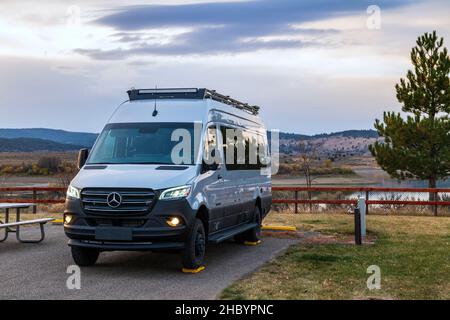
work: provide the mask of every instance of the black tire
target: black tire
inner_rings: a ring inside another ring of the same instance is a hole
[[[185,248],[182,252],[182,263],[184,268],[191,269],[196,269],[202,266],[204,258],[206,246],[206,236],[204,227],[202,222],[200,219],[196,218],[192,226],[185,245]]]
[[[78,266],[91,266],[95,264],[98,259],[100,251],[96,249],[87,248],[72,246],[71,251],[73,259]]]
[[[235,241],[239,243],[250,242],[256,242],[260,240],[261,236],[261,221],[262,223],[261,215],[259,207],[256,206],[255,208],[253,221],[257,223],[257,226],[254,228],[244,232],[234,237]]]

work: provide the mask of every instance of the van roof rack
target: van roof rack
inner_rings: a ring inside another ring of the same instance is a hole
[[[203,88],[166,88],[144,89],[135,89],[133,88],[127,91],[130,101],[136,100],[175,99],[207,99],[207,98],[226,104],[255,115],[259,114],[259,106],[251,105],[239,101],[218,93],[214,90]]]

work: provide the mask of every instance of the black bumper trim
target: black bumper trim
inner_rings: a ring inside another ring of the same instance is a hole
[[[98,249],[102,251],[149,251],[154,250],[177,249],[184,249],[185,245],[183,242],[158,242],[148,243],[126,242],[111,242],[91,241],[70,239],[68,242],[68,246],[73,246],[80,247]]]

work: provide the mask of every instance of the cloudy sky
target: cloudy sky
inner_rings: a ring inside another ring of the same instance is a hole
[[[309,0],[178,0],[174,1],[78,0],[63,0],[22,1],[0,0],[0,127],[16,128],[47,127],[78,131],[98,132],[116,106],[126,99],[126,90],[132,87],[207,87],[262,107],[262,115],[268,127],[285,131],[311,134],[343,130],[372,128],[374,119],[382,115],[383,110],[401,110],[395,99],[394,85],[410,66],[409,52],[419,34],[434,30],[446,39],[446,45],[450,48],[450,4],[448,0],[420,1],[381,0],[363,1]]]

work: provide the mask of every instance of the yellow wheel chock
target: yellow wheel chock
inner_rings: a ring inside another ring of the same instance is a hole
[[[259,240],[255,242],[247,241],[244,242],[244,245],[253,246],[255,246],[261,243],[261,240]]]
[[[267,226],[262,226],[262,230],[266,230],[281,231],[295,231],[297,230],[295,226],[275,226],[265,225]]]
[[[182,267],[182,272],[185,273],[196,274],[201,272],[207,267],[203,266],[201,266],[195,269],[183,268]]]

